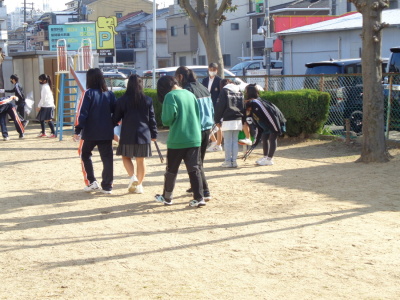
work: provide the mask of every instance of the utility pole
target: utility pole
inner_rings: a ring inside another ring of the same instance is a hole
[[[23,24],[24,34],[24,51],[27,51],[27,33],[26,35],[27,25],[28,25],[27,22],[27,4],[31,6],[31,19],[32,17],[33,7],[34,3],[26,3],[26,0],[24,0],[24,4],[23,2],[24,8],[24,20]]]
[[[26,26],[27,22],[26,24],[26,0],[24,0],[24,22],[23,26],[24,30],[24,50],[26,53],[27,49],[26,33],[27,26],[26,28]]]
[[[265,21],[266,23],[265,42],[265,53],[266,57],[265,58],[265,63],[268,77],[269,76],[270,76],[271,55],[271,48],[270,41],[271,43],[270,36],[270,25],[269,6],[269,0],[264,0]]]

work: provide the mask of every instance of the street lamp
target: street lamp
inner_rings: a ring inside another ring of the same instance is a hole
[[[25,22],[21,25],[23,26],[24,34],[24,51],[27,51],[27,39],[26,30],[28,25],[29,24]]]

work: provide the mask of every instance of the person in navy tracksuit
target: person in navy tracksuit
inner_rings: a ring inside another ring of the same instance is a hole
[[[25,128],[29,122],[24,117],[25,113],[24,109],[26,104],[25,101],[25,96],[23,90],[23,89],[19,83],[19,79],[17,75],[15,74],[14,74],[10,76],[10,82],[14,85],[13,89],[9,90],[5,90],[6,93],[14,93],[17,98],[16,102],[17,110],[18,113],[21,121]]]
[[[97,68],[93,68],[88,70],[86,77],[87,83],[86,85],[87,89],[85,92],[81,107],[78,113],[78,125],[75,126],[75,131],[74,140],[81,140],[79,150],[82,162],[82,169],[86,186],[84,192],[100,191],[106,194],[110,194],[112,190],[113,176],[113,154],[112,141],[114,137],[112,115],[115,108],[116,99],[114,94],[108,90],[101,70]],[[101,189],[95,177],[91,158],[92,156],[92,151],[97,145],[103,165]]]
[[[12,96],[8,98],[4,97],[0,99],[0,123],[3,139],[4,141],[8,141],[9,139],[7,127],[7,113],[11,117],[14,122],[15,126],[16,129],[19,134],[20,139],[24,137],[24,127],[19,117],[14,104],[10,102],[16,99],[16,96]]]

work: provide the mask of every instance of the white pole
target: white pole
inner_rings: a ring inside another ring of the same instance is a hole
[[[156,66],[156,31],[157,27],[156,22],[156,0],[153,0],[153,66],[152,70],[153,78],[153,89],[157,88],[156,87],[156,70],[155,72]]]
[[[250,41],[251,61],[253,60],[254,51],[253,48],[253,39],[252,28],[253,26],[252,21],[254,20],[250,19],[250,39],[251,39]]]

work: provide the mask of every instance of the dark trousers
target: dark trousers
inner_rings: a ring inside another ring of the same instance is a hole
[[[200,149],[200,173],[202,180],[203,188],[203,192],[205,196],[209,196],[210,194],[208,184],[205,176],[204,169],[204,165],[203,167],[206,151],[208,144],[210,132],[210,130],[205,130],[201,132],[202,138]]]
[[[263,151],[263,155],[268,157],[272,158],[277,148],[277,143],[278,133],[267,133],[269,134],[264,134],[262,135]]]
[[[85,141],[83,140],[81,144],[81,150],[80,148],[82,163],[82,169],[86,185],[93,183],[96,179],[94,173],[92,159],[92,151],[97,145],[103,165],[102,179],[101,186],[103,190],[112,190],[113,176],[113,157],[112,140],[92,141]]]
[[[203,199],[203,187],[201,174],[200,167],[200,147],[192,147],[194,148],[172,149],[167,149],[167,164],[165,176],[164,187],[163,195],[165,199],[172,199],[177,175],[182,160],[184,161],[189,177],[190,182],[193,192],[194,199],[199,200]]]
[[[20,102],[16,103],[17,107],[17,111],[21,120],[22,123],[25,119],[25,113],[24,109],[26,104],[25,102]]]
[[[3,138],[8,137],[7,122],[7,114],[10,116],[14,123],[16,129],[20,136],[24,133],[24,128],[20,119],[17,113],[15,106],[11,103],[7,103],[2,105],[2,106],[6,106],[6,107],[0,115],[0,122],[2,134]]]

